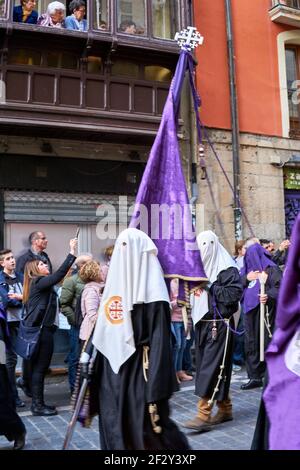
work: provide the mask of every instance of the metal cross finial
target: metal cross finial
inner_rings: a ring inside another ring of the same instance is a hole
[[[178,42],[179,46],[183,49],[190,51],[203,43],[204,37],[199,33],[195,27],[188,26],[187,28],[180,32],[177,32],[174,39]]]

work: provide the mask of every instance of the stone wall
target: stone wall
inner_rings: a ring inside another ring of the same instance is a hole
[[[296,153],[300,153],[300,141],[259,135],[241,134],[240,139],[240,171],[241,201],[255,235],[259,238],[269,238],[277,242],[285,238],[284,190],[283,173],[283,165]],[[214,230],[228,249],[233,250],[234,239],[233,196],[227,181],[209,145],[205,141],[205,157],[207,168],[207,173],[211,183],[213,196],[211,194],[206,180],[201,180],[201,171],[199,167],[198,172],[199,198],[198,203],[204,204],[204,221],[200,223],[207,229]],[[209,134],[212,141],[231,183],[233,182],[231,133],[226,131],[209,129]],[[251,235],[243,217],[243,239]]]

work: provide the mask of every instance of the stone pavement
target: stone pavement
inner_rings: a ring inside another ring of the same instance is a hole
[[[231,393],[233,404],[234,420],[214,427],[212,431],[200,434],[181,427],[182,431],[187,435],[192,449],[197,450],[245,450],[250,449],[261,393],[261,389],[246,391],[240,390],[240,385],[247,380],[245,370],[234,373],[232,377]],[[26,450],[57,450],[61,449],[71,415],[69,401],[68,384],[65,376],[47,379],[46,392],[47,403],[58,405],[59,415],[47,418],[32,416],[29,407],[31,401],[20,392],[20,396],[25,400],[27,405],[20,413],[27,429],[27,437]],[[171,400],[172,418],[180,425],[195,415],[197,408],[197,398],[194,394],[193,382],[185,382],[179,392],[175,393]],[[83,450],[99,450],[98,421],[95,417],[90,429],[84,429],[77,423],[70,449]],[[0,450],[10,449],[13,445],[1,436],[0,441]]]

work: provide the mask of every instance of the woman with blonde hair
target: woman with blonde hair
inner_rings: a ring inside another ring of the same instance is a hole
[[[23,301],[25,308],[24,322],[26,326],[42,326],[42,328],[37,349],[34,355],[30,360],[32,373],[32,403],[31,410],[33,415],[42,416],[48,416],[57,414],[56,408],[45,405],[44,400],[44,381],[46,373],[49,367],[53,351],[53,336],[58,324],[58,306],[57,295],[53,287],[62,280],[76,259],[74,255],[77,243],[77,238],[70,241],[70,252],[60,267],[55,273],[50,275],[48,265],[40,260],[35,260],[27,263],[25,267],[23,293]]]
[[[101,274],[101,266],[97,261],[91,260],[83,265],[80,270],[79,275],[81,279],[85,284],[82,294],[81,301],[81,309],[83,320],[80,329],[79,337],[82,341],[86,341],[90,336],[93,330],[97,317],[102,293],[104,285]]]

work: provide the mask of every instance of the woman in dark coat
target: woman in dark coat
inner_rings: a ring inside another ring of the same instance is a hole
[[[16,412],[15,407],[12,390],[10,384],[6,367],[6,349],[10,347],[8,333],[6,318],[6,314],[0,299],[0,435],[4,435],[9,441],[14,441],[14,450],[20,450],[24,447],[25,443],[26,429],[22,421]]]
[[[24,318],[24,322],[26,326],[38,326],[43,325],[37,350],[31,359],[32,381],[32,405],[31,410],[33,415],[46,416],[57,414],[55,407],[45,405],[44,400],[44,382],[45,376],[50,364],[53,351],[53,337],[57,327],[58,301],[54,286],[62,280],[76,259],[74,255],[77,242],[77,239],[70,240],[70,252],[65,260],[58,270],[53,274],[49,274],[49,266],[42,261],[36,260],[26,264],[24,275],[23,300],[26,310]]]
[[[232,369],[233,339],[234,320],[232,315],[238,311],[239,301],[242,295],[242,286],[237,266],[232,258],[218,240],[217,236],[211,231],[206,231],[199,234],[197,240],[205,272],[210,282],[206,289],[200,289],[194,293],[191,301],[192,305],[192,316],[195,327],[196,381],[195,394],[200,397],[198,404],[198,413],[195,418],[185,423],[185,427],[202,432],[210,429],[210,426],[232,419],[232,406],[229,392]],[[218,411],[214,417],[211,416],[213,405],[216,399]]]
[[[265,350],[271,339],[274,327],[277,297],[278,297],[280,284],[282,277],[282,272],[278,266],[272,261],[269,254],[258,242],[247,249],[244,259],[244,267],[241,273],[242,280],[244,288],[243,300],[245,338],[245,355],[246,365],[249,381],[241,386],[241,389],[246,390],[262,386],[265,369],[265,362],[260,362],[260,301],[266,304],[265,333]],[[263,298],[260,297],[260,287],[259,276],[262,272],[266,273],[265,294]]]

